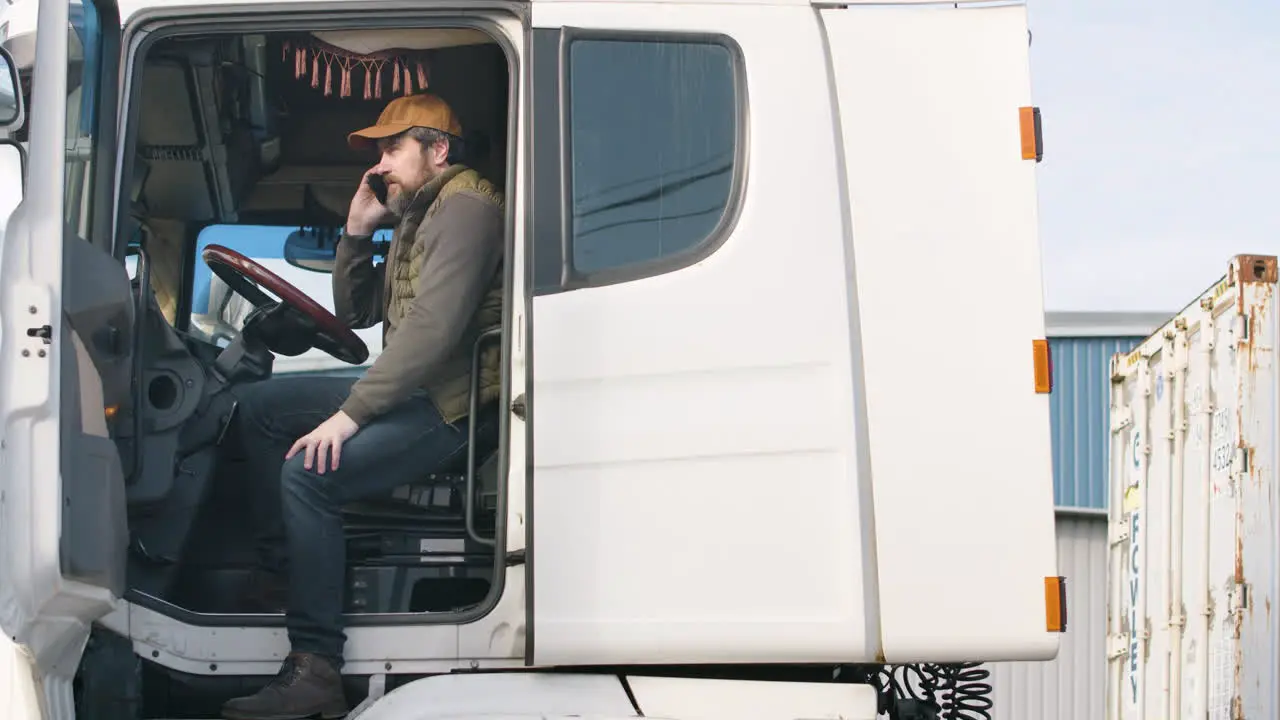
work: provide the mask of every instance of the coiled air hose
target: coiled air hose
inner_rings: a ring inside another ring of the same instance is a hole
[[[892,720],[992,720],[993,701],[990,697],[994,687],[987,681],[991,674],[979,661],[959,664],[932,664],[884,666],[874,677],[879,695],[879,714],[886,715]]]

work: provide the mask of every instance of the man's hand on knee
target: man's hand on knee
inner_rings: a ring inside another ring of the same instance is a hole
[[[342,444],[358,430],[359,426],[344,411],[339,411],[309,433],[296,441],[285,456],[287,461],[300,451],[305,451],[304,460],[304,468],[311,471],[314,462],[317,474],[324,474],[327,468],[335,470],[339,467]]]

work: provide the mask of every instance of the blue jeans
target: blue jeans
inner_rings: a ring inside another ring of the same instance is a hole
[[[304,452],[283,460],[290,446],[340,409],[356,377],[301,376],[276,378],[239,387],[239,429],[255,487],[264,488],[252,504],[261,560],[267,570],[286,571],[289,579],[287,626],[293,651],[319,654],[341,668],[344,642],[343,615],[346,563],[341,507],[348,502],[385,493],[397,486],[421,481],[428,473],[459,461],[466,448],[469,418],[447,424],[425,392],[419,392],[361,428],[342,446],[340,468],[321,474],[303,468]],[[478,432],[491,433],[496,425],[493,412],[483,413]]]

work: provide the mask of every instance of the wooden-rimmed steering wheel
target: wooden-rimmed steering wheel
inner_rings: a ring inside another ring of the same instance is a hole
[[[258,263],[236,251],[216,244],[210,244],[203,250],[202,257],[211,270],[233,291],[242,296],[255,307],[255,312],[270,311],[282,306],[292,311],[281,314],[277,320],[288,324],[291,336],[304,336],[308,345],[321,350],[342,361],[355,365],[363,364],[370,354],[364,341],[326,309],[292,285]],[[279,301],[268,296],[264,289],[278,297]],[[269,336],[264,340],[270,349],[272,344]]]

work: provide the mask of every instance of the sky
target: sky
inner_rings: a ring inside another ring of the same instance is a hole
[[[1040,223],[1048,310],[1128,310],[1177,311],[1223,275],[1232,256],[1242,253],[1280,254],[1280,41],[1280,1],[1244,0],[1134,2],[1130,0],[1029,0],[1033,101],[1042,108],[1045,157],[1038,171]]]
[[[1280,3],[1275,0],[1163,0],[1159,3],[1118,0],[1030,0],[1032,99],[1042,109],[1045,157],[1038,169],[1040,226],[1047,310],[1178,311],[1224,274],[1231,256],[1241,253],[1280,254],[1280,41]],[[13,196],[14,188],[0,173],[0,202]]]

